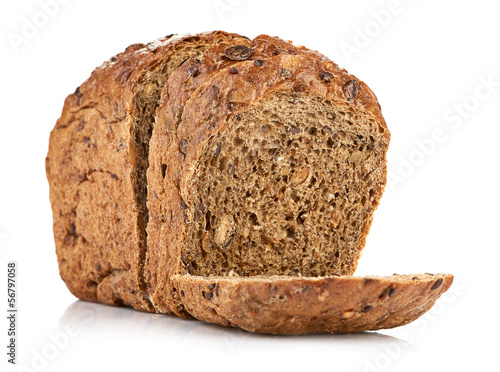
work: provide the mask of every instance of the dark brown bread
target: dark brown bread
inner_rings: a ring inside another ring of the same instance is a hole
[[[185,37],[170,36],[145,45],[139,44],[132,45],[124,52],[112,58],[94,71],[89,79],[66,99],[62,114],[51,134],[46,164],[53,215],[54,235],[61,276],[72,293],[82,299],[112,304],[124,304],[142,310],[153,311],[146,292],[142,272],[146,243],[145,228],[148,218],[146,203],[146,169],[148,165],[149,139],[161,90],[169,75],[187,59],[200,54],[205,49],[221,40],[242,36],[220,32],[213,32]]]
[[[252,41],[235,34],[215,32],[133,46],[103,65],[65,102],[63,113],[52,132],[46,164],[54,219],[54,233],[61,276],[73,294],[84,300],[130,306],[145,311],[174,314],[263,333],[297,334],[319,332],[357,332],[404,325],[427,311],[452,282],[452,275],[428,275],[356,278],[348,276],[354,272],[386,182],[386,152],[391,138],[375,96],[365,84],[318,53],[263,34]]]
[[[298,278],[288,277],[258,277],[250,278],[204,277],[175,275],[172,279],[188,312],[198,319],[219,325],[238,327],[252,332],[278,334],[329,333],[346,333],[397,327],[408,323],[416,319],[432,307],[437,298],[451,286],[453,279],[452,275],[441,275],[420,274],[414,275],[383,277],[355,277],[351,276],[337,277]]]

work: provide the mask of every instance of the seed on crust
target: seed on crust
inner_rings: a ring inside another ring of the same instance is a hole
[[[255,52],[255,50],[246,46],[242,45],[235,45],[226,49],[224,52],[225,57],[226,57],[232,60],[239,61],[243,61],[249,59]]]

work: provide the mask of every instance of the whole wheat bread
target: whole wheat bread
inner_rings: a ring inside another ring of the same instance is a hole
[[[169,313],[262,333],[356,332],[404,325],[422,315],[451,284],[452,275],[427,275],[359,278],[348,276],[354,272],[386,182],[386,152],[391,138],[374,93],[362,82],[318,53],[263,34],[252,41],[235,34],[215,32],[130,47],[94,72],[89,80],[67,98],[63,112],[51,135],[47,166],[54,220],[54,232],[61,275],[70,290],[79,298],[154,312]]]

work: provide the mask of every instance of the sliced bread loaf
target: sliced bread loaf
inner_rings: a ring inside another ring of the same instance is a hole
[[[63,113],[52,132],[46,165],[54,217],[54,232],[61,275],[70,290],[79,298],[160,313],[169,313],[256,332],[283,334],[357,332],[404,325],[427,311],[452,282],[452,275],[427,275],[352,278],[386,182],[386,156],[390,135],[374,94],[365,84],[318,53],[263,34],[252,41],[234,34],[215,32],[133,46],[102,66],[66,101]]]

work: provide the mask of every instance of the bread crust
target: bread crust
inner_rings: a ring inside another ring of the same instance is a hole
[[[172,279],[181,295],[182,301],[188,312],[200,320],[224,326],[238,327],[251,332],[262,333],[292,335],[314,333],[348,333],[397,327],[412,322],[431,308],[438,297],[450,288],[454,276],[445,274],[420,274],[414,275],[383,277],[356,277],[352,276],[307,278],[275,277],[232,278],[224,277],[201,277],[186,275],[175,275]]]
[[[142,276],[144,253],[142,230],[145,223],[139,214],[134,188],[137,150],[131,133],[136,114],[134,105],[137,92],[148,73],[175,54],[176,50],[187,43],[201,45],[218,39],[240,37],[239,35],[217,31],[183,37],[171,35],[147,44],[133,44],[123,52],[113,57],[94,70],[89,79],[66,98],[62,113],[50,135],[49,148],[46,160],[46,171],[50,189],[50,197],[53,213],[53,229],[60,274],[70,291],[81,299],[112,304],[124,304],[142,310],[153,311],[152,307],[147,297]]]
[[[324,55],[301,46],[296,46],[277,37],[271,37],[267,35],[260,35],[252,40],[244,38],[235,38],[221,42],[206,50],[201,56],[188,60],[172,74],[162,92],[162,101],[159,109],[161,117],[158,121],[159,128],[164,128],[168,133],[174,132],[181,119],[184,106],[191,96],[201,85],[209,80],[223,69],[231,67],[235,68],[237,74],[237,64],[245,60],[258,61],[280,55],[306,55],[319,61],[330,61]],[[236,46],[241,49],[248,48],[248,56],[242,56],[228,57],[229,51]]]

